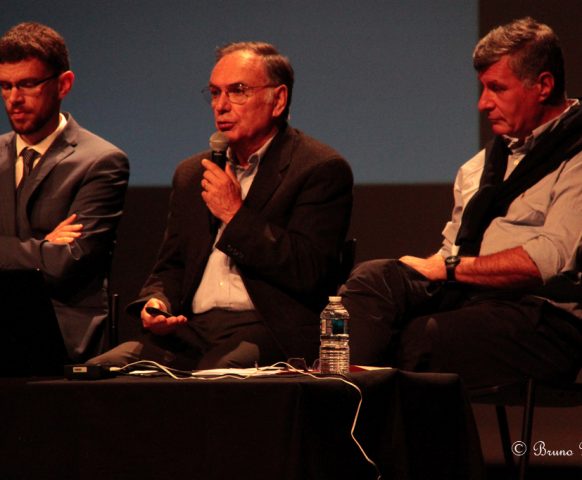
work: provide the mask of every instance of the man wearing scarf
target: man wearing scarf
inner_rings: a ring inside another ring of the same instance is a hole
[[[472,59],[483,89],[477,107],[487,115],[495,135],[490,144],[460,168],[454,186],[455,202],[451,218],[444,228],[442,246],[436,254],[428,258],[405,256],[397,260],[375,260],[358,265],[340,291],[352,318],[352,364],[390,364],[406,370],[460,373],[466,385],[473,387],[513,381],[529,376],[541,380],[572,380],[582,364],[582,292],[581,279],[582,227],[582,109],[579,101],[566,97],[564,63],[558,39],[552,29],[528,17],[491,30],[476,46]]]

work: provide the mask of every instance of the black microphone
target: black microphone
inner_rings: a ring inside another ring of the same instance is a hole
[[[228,147],[228,137],[223,132],[217,131],[210,136],[209,143],[212,151],[210,160],[224,170],[226,165],[226,151]],[[210,217],[210,230],[213,236],[216,234],[221,224],[220,220],[211,214]]]
[[[224,170],[226,165],[226,151],[228,147],[229,141],[227,136],[223,132],[217,131],[211,135],[209,141],[210,147],[212,151],[211,158],[212,162],[219,166],[220,168]]]

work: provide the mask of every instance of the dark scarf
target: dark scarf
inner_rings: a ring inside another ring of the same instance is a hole
[[[507,179],[503,180],[507,166],[507,159],[510,151],[502,137],[497,135],[486,147],[485,163],[478,190],[470,200],[463,213],[461,225],[455,243],[460,247],[459,256],[475,256],[479,254],[484,233],[494,218],[504,216],[513,200],[569,159],[582,150],[582,107],[574,106],[551,131],[543,132],[531,151],[527,153]]]

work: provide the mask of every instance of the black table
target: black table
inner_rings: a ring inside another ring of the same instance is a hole
[[[359,400],[359,393],[352,387],[334,378],[312,378],[295,374],[250,379],[190,380],[120,377],[106,380],[86,381],[0,379],[0,476],[2,480],[37,479],[291,479],[376,479],[377,471],[365,458],[349,434]],[[458,377],[451,374],[423,374],[389,370],[352,373],[348,378],[361,389],[364,396],[354,436],[377,465],[383,479],[483,479],[483,462],[477,432],[471,410]]]

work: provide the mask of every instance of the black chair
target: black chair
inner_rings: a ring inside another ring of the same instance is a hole
[[[341,286],[348,278],[350,273],[354,266],[355,262],[356,253],[357,239],[353,238],[345,240],[344,244],[340,253],[338,273],[337,280],[337,287]]]
[[[105,341],[104,345],[107,351],[108,350],[118,345],[119,341],[118,327],[119,321],[119,294],[112,291],[112,271],[114,252],[117,242],[114,241],[113,246],[109,253],[109,264],[107,272],[108,308],[108,314],[105,327]]]
[[[503,453],[505,463],[511,475],[521,480],[525,480],[530,457],[535,406],[550,407],[567,407],[582,406],[582,383],[579,381],[571,383],[555,384],[537,382],[532,377],[521,382],[503,385],[497,385],[481,389],[477,389],[469,392],[471,402],[479,404],[491,404],[495,406]],[[512,446],[507,418],[506,406],[523,406],[523,416],[521,430],[521,444],[514,444],[515,451]],[[516,455],[520,455],[517,467],[514,460],[514,450]]]
[[[107,320],[107,333],[106,331],[107,339],[107,348],[109,349],[113,348],[118,345],[119,341],[118,329],[119,309],[119,294],[115,293],[109,294],[108,303],[109,303],[108,308],[109,310]]]

